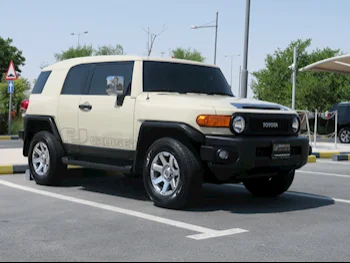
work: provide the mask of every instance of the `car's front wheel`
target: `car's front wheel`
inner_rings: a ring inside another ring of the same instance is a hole
[[[62,147],[52,134],[46,131],[44,131],[36,134],[33,138],[30,145],[28,158],[29,160],[29,168],[32,176],[36,183],[40,185],[58,185],[60,182],[64,173],[67,169],[67,165],[62,163],[62,158],[64,153]]]
[[[192,151],[185,145],[179,141],[171,138],[163,138],[156,141],[148,150],[144,164],[144,170],[143,174],[145,187],[149,196],[156,206],[173,209],[181,209],[186,206],[192,204],[201,194],[203,175],[200,163],[198,159]]]
[[[251,192],[254,196],[261,197],[275,197],[280,195],[284,193],[289,189],[292,184],[294,180],[295,174],[295,170],[288,172],[283,172],[277,176],[269,177],[265,177],[250,179],[243,182],[247,190]]]
[[[349,144],[350,142],[350,128],[346,127],[347,128],[342,128],[339,133],[339,139],[341,143],[345,144]]]

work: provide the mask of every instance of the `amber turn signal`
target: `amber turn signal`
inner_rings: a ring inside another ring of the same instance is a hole
[[[229,128],[231,119],[231,116],[227,116],[209,115],[201,115],[197,117],[197,124],[202,127],[222,127]]]

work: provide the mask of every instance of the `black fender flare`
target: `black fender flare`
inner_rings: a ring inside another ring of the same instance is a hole
[[[30,135],[32,130],[36,128],[35,123],[47,123],[49,126],[55,138],[62,144],[62,141],[56,124],[53,117],[51,116],[26,115],[24,118],[24,129],[22,134],[23,146],[23,155],[27,157],[28,156],[28,152],[31,140],[32,139]]]
[[[205,143],[205,135],[199,131],[189,125],[185,123],[178,122],[156,121],[144,121],[140,128],[138,137],[136,150],[135,155],[133,168],[133,172],[137,173],[141,171],[142,165],[141,161],[148,148],[152,142],[148,141],[149,135],[153,135],[155,131],[159,132],[160,131],[164,131],[166,137],[167,132],[176,132],[176,134],[180,134],[184,136],[193,142],[202,145]]]

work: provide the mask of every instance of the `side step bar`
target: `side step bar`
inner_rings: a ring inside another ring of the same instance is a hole
[[[62,160],[63,163],[69,165],[79,166],[87,168],[95,169],[100,170],[106,170],[120,172],[128,173],[132,171],[132,166],[118,166],[106,164],[96,163],[78,160],[67,157],[63,157]]]

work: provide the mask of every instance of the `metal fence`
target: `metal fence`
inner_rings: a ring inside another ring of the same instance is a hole
[[[317,110],[314,112],[299,110],[297,110],[299,117],[301,121],[301,127],[300,134],[309,138],[310,143],[315,149],[317,144],[317,138],[323,138],[334,139],[335,148],[337,148],[338,132],[338,113],[337,111],[325,113],[319,113]]]

